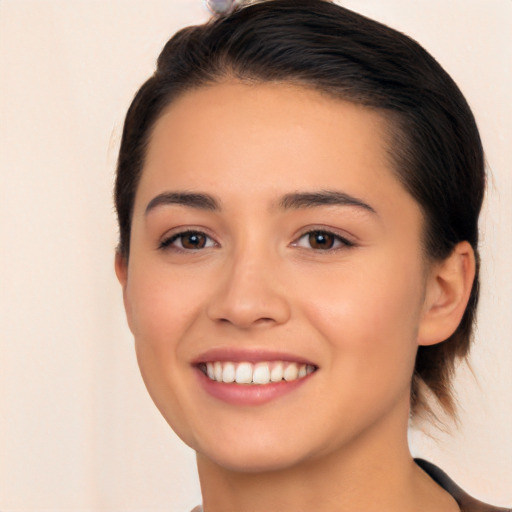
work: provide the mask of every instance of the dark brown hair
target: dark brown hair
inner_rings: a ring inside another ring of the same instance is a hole
[[[425,254],[431,260],[441,260],[449,256],[457,242],[467,240],[472,246],[476,254],[477,270],[468,305],[458,328],[450,338],[436,345],[419,347],[411,389],[411,405],[414,413],[422,406],[428,409],[421,384],[426,386],[450,415],[456,416],[451,383],[455,361],[468,355],[478,297],[478,219],[485,187],[484,157],[480,138],[472,112],[458,87],[431,55],[412,39],[388,27],[325,0],[266,0],[240,8],[228,16],[213,19],[206,24],[184,28],[170,39],[159,56],[156,71],[142,86],[135,96],[126,116],[118,161],[115,197],[120,231],[119,251],[125,258],[129,257],[131,219],[134,200],[152,129],[168,105],[179,95],[192,89],[230,79],[254,82],[290,82],[321,91],[341,99],[378,110],[391,122],[389,148],[397,178],[422,208],[425,220]]]

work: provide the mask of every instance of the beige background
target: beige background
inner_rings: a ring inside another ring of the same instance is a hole
[[[148,398],[140,380],[112,266],[116,232],[111,196],[113,172],[123,115],[135,90],[151,72],[161,46],[178,27],[206,20],[207,14],[200,0],[0,0],[0,340],[0,509],[4,512],[187,511],[200,500],[192,452],[175,437]],[[450,435],[436,432],[437,440],[412,431],[413,452],[438,463],[465,488],[482,499],[512,505],[512,269],[509,261],[512,250],[512,111],[510,93],[512,89],[512,0],[347,0],[342,4],[385,22],[417,38],[449,70],[466,95],[479,121],[492,177],[483,219],[483,290],[477,343],[472,356],[477,381],[465,370],[458,377],[462,427]]]

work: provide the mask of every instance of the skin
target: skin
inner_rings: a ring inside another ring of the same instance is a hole
[[[455,501],[413,463],[407,444],[410,384],[418,345],[442,342],[456,329],[467,302],[474,273],[474,259],[469,243],[460,243],[446,262],[428,263],[422,251],[422,210],[394,177],[385,142],[387,122],[379,113],[293,85],[226,83],[190,91],[173,103],[155,126],[135,200],[129,261],[116,257],[116,271],[123,288],[128,322],[134,335],[139,366],[150,394],[170,426],[197,454],[205,512],[248,511],[412,511],[458,511]],[[259,406],[235,406],[211,397],[199,384],[193,363],[206,349],[234,347],[285,351],[314,362],[318,369],[299,389]],[[346,204],[282,207],[283,196],[313,192],[338,191],[364,202],[369,208]],[[216,209],[164,202],[147,209],[154,197],[170,192],[208,194],[219,204]],[[189,229],[205,233],[205,248],[181,249],[182,237],[162,248],[161,242]],[[313,229],[333,233],[335,242],[331,249],[311,245],[307,232]]]

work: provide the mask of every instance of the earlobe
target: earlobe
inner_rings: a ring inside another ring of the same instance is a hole
[[[449,257],[442,261],[433,265],[427,278],[424,307],[418,333],[418,345],[431,345],[442,342],[451,336],[457,328],[461,320],[469,300],[475,275],[475,259],[474,252],[470,244],[465,241],[456,245]]]

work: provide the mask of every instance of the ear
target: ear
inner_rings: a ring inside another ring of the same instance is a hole
[[[128,280],[128,262],[125,256],[124,256],[118,251],[116,251],[115,258],[115,271],[117,278],[120,283],[122,287],[123,295],[123,301],[126,315],[129,326],[133,333],[132,327],[131,318],[131,309],[127,294]]]
[[[442,261],[433,264],[429,272],[427,279],[424,304],[418,334],[418,345],[431,345],[442,342],[451,336],[457,328],[463,316],[470,296],[475,274],[475,259],[474,252],[470,244],[465,241],[456,245],[449,257]]]
[[[117,278],[121,285],[123,289],[123,293],[126,288],[127,284],[128,272],[128,263],[125,256],[124,256],[118,251],[116,251],[115,256],[115,271]]]

